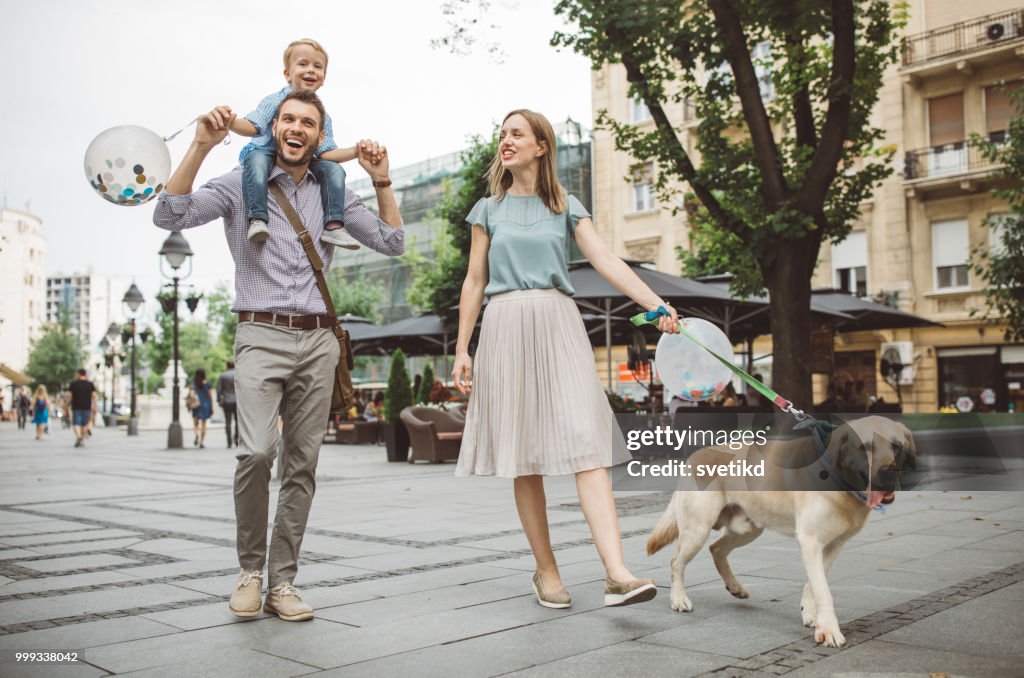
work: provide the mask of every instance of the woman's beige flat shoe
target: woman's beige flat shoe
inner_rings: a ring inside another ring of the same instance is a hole
[[[622,606],[649,601],[655,597],[657,593],[656,585],[652,579],[635,579],[629,582],[621,583],[606,578],[604,593],[604,606]]]
[[[539,604],[548,608],[559,609],[563,609],[571,607],[571,595],[564,588],[556,592],[548,593],[543,591],[539,577],[539,573],[535,572],[533,576],[533,587]]]

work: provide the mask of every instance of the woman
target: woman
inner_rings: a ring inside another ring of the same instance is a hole
[[[379,420],[382,414],[383,398],[383,392],[377,392],[374,397],[373,400],[368,403],[363,411],[363,418],[367,421],[375,422]]]
[[[198,405],[193,411],[195,437],[194,444],[201,448],[205,448],[204,442],[207,427],[207,423],[213,412],[213,404],[211,394],[211,387],[207,380],[204,368],[199,368],[195,372],[191,387],[198,401]]]
[[[456,475],[494,475],[514,478],[514,493],[519,516],[536,561],[533,587],[539,603],[545,607],[568,608],[572,597],[564,590],[550,543],[543,476],[574,474],[581,505],[606,571],[605,606],[644,602],[656,596],[654,581],[636,579],[625,566],[615,505],[606,468],[612,464],[614,418],[594,368],[593,354],[579,313],[571,297],[567,261],[571,236],[602,277],[649,311],[667,306],[600,239],[585,208],[558,184],[555,167],[556,138],[547,118],[529,110],[516,110],[504,117],[497,153],[489,172],[491,197],[480,200],[466,219],[473,231],[469,265],[462,291],[453,381],[460,393],[472,393]],[[475,374],[468,346],[485,294],[490,298],[481,329]],[[668,308],[669,316],[660,319],[660,330],[678,333],[676,312]]]
[[[33,418],[32,422],[36,425],[36,440],[43,440],[43,433],[48,424],[50,404],[46,387],[40,384],[34,393],[33,398]]]

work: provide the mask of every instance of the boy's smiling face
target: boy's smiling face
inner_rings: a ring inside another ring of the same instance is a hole
[[[293,90],[302,90],[317,91],[323,84],[326,73],[326,57],[311,46],[303,44],[295,47],[291,55],[288,67],[284,70],[284,74]]]

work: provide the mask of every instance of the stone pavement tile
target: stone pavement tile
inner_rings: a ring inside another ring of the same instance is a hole
[[[83,555],[60,558],[50,558],[39,560],[27,560],[17,561],[12,563],[23,568],[46,573],[55,573],[90,568],[110,567],[134,564],[138,562],[129,558],[108,554],[97,554]]]
[[[139,537],[126,538],[83,542],[71,544],[61,544],[33,547],[36,552],[41,555],[58,555],[101,551],[118,550],[132,547],[141,541]]]
[[[113,571],[99,571],[81,574],[47,577],[15,581],[0,588],[0,595],[10,595],[51,591],[82,586],[91,586],[131,581],[135,579]]]
[[[530,596],[529,601],[535,601],[527,586],[529,580],[519,573],[509,576],[466,584],[408,593],[384,598],[374,598],[363,602],[336,605],[325,609],[323,605],[318,606],[317,616],[361,627],[377,625],[404,618],[422,616],[438,612],[488,603],[498,600]],[[310,595],[309,601],[312,605],[315,599]]]
[[[1014,658],[1020,664],[1024,659],[1020,641],[1021,610],[1019,601],[1002,598],[998,590],[930,616],[879,637],[880,640],[923,648],[963,652],[997,658]]]
[[[72,530],[77,529],[90,529],[91,526],[64,523],[65,527],[53,528],[53,524],[61,521],[55,521],[52,517],[29,514],[18,511],[4,510],[0,509],[0,532],[7,534],[13,533],[9,526],[20,526],[31,525],[32,533],[36,533],[58,531],[62,529]]]
[[[840,558],[849,553],[855,553],[859,555],[872,554],[885,558],[896,559],[911,559],[942,554],[963,544],[963,538],[943,536],[916,534],[897,534],[887,539],[867,544],[848,549],[844,548]]]
[[[386,571],[473,559],[499,552],[458,546],[440,546],[426,549],[407,549],[394,553],[352,558],[341,558],[338,562],[348,566],[367,570]]]
[[[1024,506],[1017,505],[989,513],[986,514],[986,518],[993,521],[1000,521],[1004,520],[1024,522]]]
[[[741,658],[745,658],[803,638],[811,632],[802,626],[797,611],[779,606],[768,607],[745,604],[743,608],[705,618],[699,617],[697,611],[679,616],[692,618],[674,628],[642,637],[643,642],[696,651]]]
[[[524,533],[520,530],[513,534],[481,540],[464,541],[460,546],[485,549],[502,552],[529,549],[529,544]],[[570,531],[551,528],[550,533],[551,542],[556,548],[561,543],[578,541],[582,537],[589,538],[589,532],[585,535]]]
[[[89,678],[109,675],[107,672],[85,663],[54,665],[32,664],[6,662],[0,662],[0,674],[6,678]]]
[[[450,586],[474,582],[491,580],[506,576],[514,572],[495,561],[494,563],[465,565],[434,569],[392,577],[388,577],[346,584],[344,588],[357,593],[369,592],[375,596],[387,597],[422,591],[427,591]]]
[[[176,556],[181,556],[183,552],[199,549],[210,549],[210,543],[174,538],[159,539],[142,541],[133,547],[135,550],[158,554]]]
[[[959,521],[919,531],[922,534],[930,534],[963,537],[966,545],[984,539],[1010,532],[1024,530],[1024,522],[991,520],[987,517],[982,521],[975,520],[970,516]]]
[[[4,544],[12,546],[41,546],[49,543],[66,541],[70,542],[83,540],[98,541],[106,539],[115,539],[127,537],[133,537],[138,538],[138,534],[127,530],[117,529],[84,529],[80,531],[60,534],[37,534],[8,538],[1,540]]]
[[[190,606],[188,607],[144,614],[142,618],[152,620],[176,629],[189,631],[228,624],[253,622],[256,618],[240,618],[235,616],[230,612],[226,601],[222,600],[216,602]]]
[[[195,654],[189,656],[187,660],[160,665],[134,672],[129,675],[139,678],[154,678],[158,677],[200,675],[221,678],[280,678],[286,676],[297,676],[315,672],[316,668],[299,662],[278,658],[256,649],[242,648],[223,648],[209,651],[201,649]]]
[[[167,554],[179,559],[196,562],[214,560],[226,565],[237,566],[237,552],[234,546],[206,546],[206,548],[199,548],[187,550],[175,553]]]
[[[526,669],[506,674],[509,678],[540,678],[546,676],[561,678],[592,678],[596,676],[612,678],[633,678],[637,676],[648,678],[678,678],[697,675],[727,665],[731,658],[702,652],[684,651],[673,648],[632,641],[626,641],[612,646],[594,650]]]
[[[30,520],[23,521],[30,526],[30,528],[33,534],[53,533],[61,533],[62,539],[74,539],[76,534],[96,528],[92,525],[66,520],[55,519],[52,517],[44,517],[33,516],[26,514],[14,514]],[[0,513],[6,513],[1,510]]]
[[[989,537],[989,538],[975,542],[970,545],[970,549],[993,550],[997,550],[1013,552],[1019,556],[1024,556],[1024,531],[1013,531],[1001,535]]]
[[[823,676],[884,676],[894,678],[901,676],[922,676],[935,675],[1003,678],[1007,676],[1020,675],[1020,658],[1010,659],[957,650],[929,649],[874,639],[836,652],[819,661],[807,665],[786,675],[792,678],[819,678]]]
[[[222,570],[229,571],[237,575],[238,571],[237,558],[230,560],[191,560],[164,564],[148,565],[119,569],[118,573],[141,579],[151,579],[155,578],[185,576],[199,572],[206,572]]]
[[[43,555],[36,551],[22,548],[12,548],[10,549],[0,550],[0,561],[6,561],[21,558],[36,557],[34,556]]]
[[[1015,551],[1007,550],[984,550],[971,545],[967,547],[951,549],[937,557],[924,557],[906,561],[898,565],[884,568],[896,571],[919,572],[931,577],[933,573],[949,574],[956,573],[959,579],[964,579],[1011,565],[1024,560],[1024,549]]]
[[[18,600],[0,603],[0,618],[7,625],[25,622],[76,616],[89,613],[104,613],[144,606],[157,605],[206,598],[203,594],[167,585],[154,584],[142,586],[78,593],[34,599]]]
[[[121,617],[113,619],[107,619],[0,636],[0,649],[81,649],[176,633],[176,629],[170,626],[142,618]]]
[[[1024,602],[1024,582],[1019,582],[1004,588],[999,591],[998,597],[1005,600],[1012,600]]]
[[[318,534],[310,534],[308,531],[304,537],[302,547],[304,551],[333,555],[343,558],[352,558],[388,554],[401,552],[409,547],[400,546],[384,543],[349,539],[342,537],[327,536]]]

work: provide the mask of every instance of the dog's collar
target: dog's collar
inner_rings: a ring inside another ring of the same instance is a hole
[[[821,475],[822,479],[831,479],[833,483],[853,496],[866,506],[868,502],[868,497],[867,493],[850,485],[836,472],[831,459],[827,453],[829,439],[832,433],[837,427],[829,422],[821,421],[808,416],[794,426],[794,430],[801,429],[809,429],[815,444],[818,460],[824,468]],[[886,511],[885,506],[881,504],[873,509],[884,515]]]

